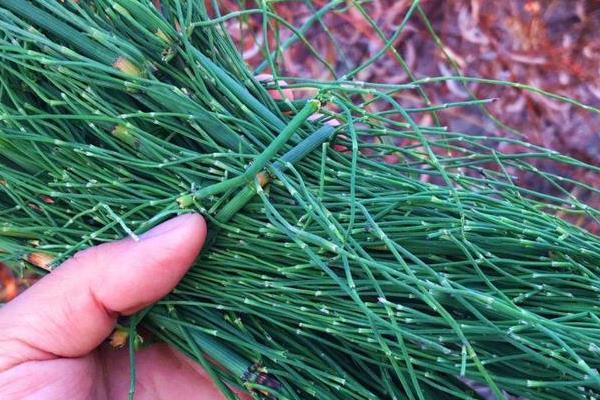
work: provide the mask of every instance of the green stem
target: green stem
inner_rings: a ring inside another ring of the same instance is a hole
[[[183,196],[178,199],[180,206],[184,207],[192,203],[194,199],[201,199],[236,187],[249,181],[255,177],[286,143],[301,125],[313,114],[319,109],[321,105],[320,101],[314,99],[309,101],[289,123],[270,145],[261,153],[243,174],[234,178],[203,188],[192,194]]]
[[[96,44],[80,32],[46,12],[34,6],[30,1],[18,0],[0,0],[0,6],[4,7],[21,16],[31,23],[43,28],[81,51],[89,57],[99,60],[108,64],[112,64],[118,57],[118,55],[109,51],[105,48]]]

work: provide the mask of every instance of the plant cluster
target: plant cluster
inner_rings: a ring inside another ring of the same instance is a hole
[[[598,189],[538,167],[540,159],[598,173],[600,169],[522,140],[517,136],[497,137],[450,131],[439,124],[421,125],[414,116],[454,107],[482,107],[489,99],[406,108],[397,97],[407,90],[427,95],[424,89],[446,81],[509,85],[598,112],[596,108],[525,85],[459,76],[415,79],[405,84],[367,83],[353,77],[375,58],[333,81],[286,77],[288,88],[308,95],[292,100],[285,96],[277,68],[277,53],[292,43],[265,52],[265,63],[275,77],[268,85],[257,81],[222,24],[229,20],[259,13],[267,24],[286,24],[268,3],[223,15],[202,1],[182,0],[65,0],[0,0],[0,259],[18,269],[49,270],[81,248],[128,236],[132,238],[173,215],[198,210],[209,220],[210,238],[196,264],[169,297],[130,320],[132,343],[138,323],[200,363],[211,374],[229,399],[237,398],[229,387],[245,388],[256,398],[299,399],[479,399],[470,382],[485,383],[499,399],[510,393],[532,399],[582,399],[600,396],[600,298],[600,238],[565,220],[574,215],[598,222],[599,212],[573,196],[574,188],[598,194]],[[547,181],[547,193],[520,186],[514,174],[519,170]],[[348,12],[354,2],[333,1],[306,23],[317,24],[321,12]],[[291,28],[295,42],[311,47],[304,37],[307,27]],[[496,148],[501,141],[523,150],[505,154]],[[414,0],[405,19],[423,10]],[[387,55],[391,38],[376,58]],[[276,101],[269,90],[281,93]]]

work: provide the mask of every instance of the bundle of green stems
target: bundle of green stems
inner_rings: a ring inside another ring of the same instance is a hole
[[[572,195],[583,191],[598,196],[599,189],[542,167],[545,162],[600,173],[599,168],[525,141],[517,135],[493,136],[451,131],[438,123],[419,125],[415,116],[454,107],[484,107],[486,98],[407,109],[400,99],[403,93],[420,93],[446,81],[512,86],[598,113],[596,108],[522,84],[456,76],[416,79],[397,85],[356,81],[356,74],[387,53],[395,38],[386,39],[381,53],[338,78],[325,81],[288,77],[286,89],[306,94],[291,100],[268,92],[283,92],[276,63],[277,53],[298,42],[315,51],[303,34],[327,12],[365,11],[360,2],[331,1],[301,27],[287,26],[295,35],[264,54],[265,63],[255,71],[246,65],[223,23],[259,13],[268,25],[286,23],[267,2],[222,16],[215,3],[187,0],[64,0],[0,0],[0,259],[14,267],[44,273],[82,248],[140,233],[177,214],[199,211],[208,219],[210,238],[196,264],[170,295],[132,320],[198,362],[209,372],[229,399],[238,398],[230,388],[244,388],[255,398],[298,399],[481,399],[468,382],[484,383],[500,399],[509,394],[540,400],[597,398],[600,394],[600,279],[600,238],[568,221],[578,216],[597,223],[600,212]],[[519,184],[519,173],[535,177],[551,188],[543,192]],[[397,32],[415,15],[427,20],[417,0],[413,2]],[[275,76],[269,84],[259,83],[253,75],[266,68]],[[522,150],[503,154],[500,143],[507,143]]]

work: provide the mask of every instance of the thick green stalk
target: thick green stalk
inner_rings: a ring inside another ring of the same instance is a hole
[[[87,56],[93,59],[96,59],[107,64],[112,64],[121,55],[111,52],[104,47],[96,43],[81,32],[75,29],[66,23],[59,20],[54,16],[36,7],[28,0],[0,0],[0,6],[8,9],[29,21],[32,25],[36,25],[44,29],[67,43],[71,46],[81,51]]]
[[[334,128],[326,125],[317,130],[304,140],[282,156],[278,161],[274,162],[271,168],[277,171],[283,171],[287,168],[287,164],[293,164],[299,161],[318,147],[324,142],[330,139],[334,131]],[[251,200],[256,194],[256,187],[253,181],[240,191],[224,206],[220,210],[215,216],[215,220],[221,223],[225,223]],[[265,185],[269,180],[268,175],[265,175],[257,177],[261,186]]]
[[[321,104],[318,100],[309,100],[306,104],[285,127],[276,138],[251,164],[245,172],[239,176],[201,189],[194,193],[180,197],[178,201],[181,207],[186,207],[192,204],[194,199],[201,199],[214,194],[220,193],[239,186],[253,179],[258,172],[263,169],[268,162],[270,162],[277,153],[305,122],[312,115],[318,110]]]

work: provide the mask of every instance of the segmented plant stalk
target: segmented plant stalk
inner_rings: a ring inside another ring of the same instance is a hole
[[[523,84],[467,76],[413,77],[400,84],[362,82],[355,78],[378,62],[392,62],[411,72],[394,44],[414,17],[432,29],[418,1],[411,2],[395,32],[382,30],[362,2],[330,2],[317,9],[309,2],[303,4],[314,12],[297,27],[267,1],[223,15],[215,2],[179,0],[73,2],[0,0],[0,259],[19,271],[27,269],[46,274],[79,249],[141,233],[176,214],[200,211],[209,221],[209,241],[194,266],[168,297],[132,320],[128,331],[134,360],[137,323],[202,365],[229,399],[235,399],[234,387],[248,391],[256,398],[299,399],[480,399],[472,385],[484,385],[499,398],[511,395],[544,400],[597,398],[600,394],[600,317],[600,239],[579,223],[598,224],[600,212],[585,202],[600,190],[564,171],[584,171],[584,176],[596,176],[600,168],[533,144],[514,134],[493,136],[478,132],[457,132],[442,125],[445,109],[481,109],[494,100],[470,98],[433,105],[427,95],[444,83],[498,85],[524,90],[597,114],[598,108]],[[321,39],[336,51],[340,47],[331,22],[347,15],[358,18],[381,39],[381,47],[358,64],[340,50],[334,63],[317,49]],[[235,20],[241,27],[258,26],[257,42],[263,58],[255,70],[271,69],[272,83],[259,83],[226,30]],[[285,75],[285,57],[300,48],[329,74],[325,79]],[[295,99],[271,100],[269,90],[297,95]],[[544,183],[544,190],[527,185],[534,178]],[[320,41],[308,40],[315,31]]]

